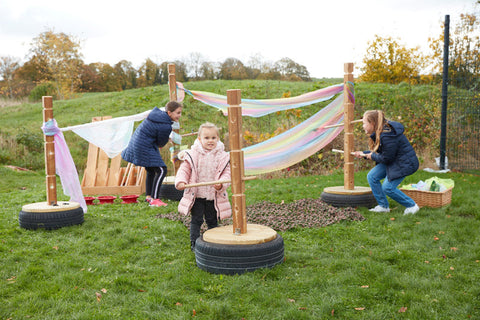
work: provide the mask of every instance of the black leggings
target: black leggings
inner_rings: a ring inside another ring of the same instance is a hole
[[[167,173],[167,167],[146,167],[147,174],[146,177],[146,196],[150,196],[154,199],[159,199],[160,191],[161,186],[165,177]]]
[[[215,209],[213,200],[207,200],[203,198],[196,198],[191,210],[190,238],[191,241],[195,241],[200,235],[200,230],[205,218],[208,229],[210,229],[218,226],[217,213]]]

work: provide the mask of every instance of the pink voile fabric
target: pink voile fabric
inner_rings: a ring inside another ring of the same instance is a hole
[[[54,136],[55,158],[55,169],[56,173],[60,178],[63,190],[65,195],[70,196],[70,200],[79,203],[85,214],[87,211],[87,206],[82,191],[77,171],[64,137],[63,134],[58,127],[55,119],[51,119],[43,124],[42,129],[45,135],[50,136]]]

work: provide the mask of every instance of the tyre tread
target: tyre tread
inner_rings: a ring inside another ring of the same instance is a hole
[[[268,242],[252,245],[230,245],[211,243],[205,242],[202,237],[198,238],[196,242],[195,251],[197,266],[201,269],[211,273],[232,275],[235,274],[241,274],[245,272],[253,271],[259,268],[271,268],[278,264],[283,262],[284,258],[284,245],[283,238],[278,234],[274,240]]]
[[[52,230],[60,228],[66,226],[81,224],[84,222],[84,216],[83,209],[80,207],[78,208],[62,211],[42,212],[38,212],[20,211],[19,216],[19,223],[20,227],[27,229],[34,229],[43,228],[47,230]]]

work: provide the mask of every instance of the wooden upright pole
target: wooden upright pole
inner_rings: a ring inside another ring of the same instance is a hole
[[[349,190],[354,190],[354,157],[352,153],[354,149],[353,123],[354,117],[354,101],[352,96],[351,98],[348,88],[349,81],[352,85],[354,80],[353,73],[354,64],[353,63],[344,63],[344,70],[345,73],[344,78],[344,189]]]
[[[170,101],[177,101],[176,79],[175,74],[175,64],[168,64],[168,75],[169,91],[169,95]]]
[[[54,136],[48,135],[44,135],[45,147],[45,159],[46,181],[46,187],[47,201],[48,205],[57,205],[56,183],[55,160],[55,155]],[[51,96],[42,96],[43,110],[43,119],[44,123],[50,120],[53,120],[53,101]]]
[[[175,74],[175,64],[168,64],[168,77],[169,91],[169,95],[170,101],[177,101],[176,77]],[[174,175],[176,175],[176,171],[177,172],[180,165],[180,161],[174,161]],[[178,154],[179,150],[179,146],[177,144],[173,143],[174,153],[174,155]],[[179,134],[179,129],[172,129],[175,133]]]
[[[242,150],[242,111],[240,106],[241,100],[241,91],[237,89],[232,90],[227,90],[228,116],[229,137],[230,145],[230,155],[232,199],[233,233],[236,234],[243,234],[247,232],[246,209],[245,188],[245,184],[243,179],[244,175],[244,155]]]
[[[370,187],[364,187],[354,186],[354,140],[353,131],[354,123],[360,122],[354,119],[354,102],[355,102],[353,85],[354,81],[353,73],[354,67],[353,63],[344,63],[344,100],[343,104],[344,110],[344,150],[342,151],[344,155],[344,186],[326,187],[320,197],[323,201],[336,207],[343,207],[347,206],[354,207],[371,207],[377,204]],[[341,202],[333,195],[342,195],[343,199]]]

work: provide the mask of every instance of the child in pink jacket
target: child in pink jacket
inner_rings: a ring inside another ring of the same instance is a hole
[[[231,206],[228,197],[227,190],[228,184],[218,184],[188,188],[184,188],[187,184],[191,184],[221,180],[230,180],[230,156],[224,149],[224,145],[219,138],[219,129],[213,124],[208,122],[201,125],[198,131],[198,137],[190,150],[187,150],[180,153],[179,158],[183,161],[179,168],[175,178],[175,187],[179,190],[184,190],[184,194],[178,206],[178,212],[186,215],[191,212],[190,237],[192,252],[194,249],[196,240],[200,235],[200,230],[205,218],[209,230],[210,229],[218,226],[218,219],[223,219],[231,216]]]

